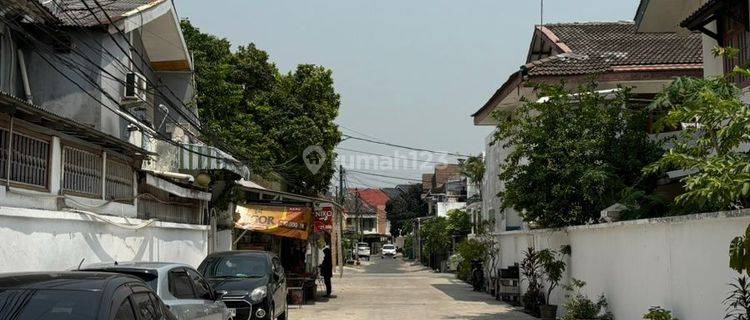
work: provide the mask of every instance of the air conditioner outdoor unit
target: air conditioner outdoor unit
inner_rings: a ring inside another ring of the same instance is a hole
[[[124,96],[125,99],[132,99],[144,101],[146,100],[147,83],[146,79],[142,74],[131,72],[126,74],[126,82]]]

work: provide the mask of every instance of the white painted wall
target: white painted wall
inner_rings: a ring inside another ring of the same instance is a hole
[[[216,251],[219,252],[224,251],[228,251],[232,250],[232,245],[233,241],[232,236],[232,230],[222,230],[217,232],[217,244]]]
[[[495,131],[485,138],[485,166],[486,168],[482,186],[482,220],[486,221],[494,217],[496,221],[495,228],[496,233],[505,231],[507,227],[520,227],[522,222],[520,217],[517,211],[510,209],[500,211],[501,201],[497,194],[505,188],[498,176],[500,172],[500,167],[513,149],[507,148],[503,148],[503,142],[493,143]]]
[[[129,230],[97,220],[87,215],[62,211],[52,211],[35,209],[0,207],[0,257],[0,272],[17,272],[71,269],[75,267],[85,258],[85,264],[99,262],[124,261],[164,261],[185,263],[196,267],[207,254],[209,226],[203,226],[158,222],[140,230]],[[108,220],[128,224],[141,224],[144,220],[107,216]]]
[[[718,46],[718,42],[714,39],[704,34],[702,36],[702,52],[703,62],[704,76],[705,78],[721,75],[724,73],[723,58],[714,56],[713,51],[712,53],[714,47]],[[710,30],[714,32],[717,30],[715,21],[705,26]]]
[[[750,210],[727,212],[573,227],[560,230],[544,230],[504,232],[497,235],[501,246],[501,266],[505,267],[521,261],[522,252],[530,246],[540,249],[548,248],[559,249],[561,245],[571,244],[572,256],[567,258],[566,283],[570,276],[588,282],[585,291],[592,299],[604,293],[617,319],[640,319],[650,306],[658,305],[671,310],[678,319],[686,320],[723,319],[724,307],[722,303],[736,274],[728,266],[728,246],[733,237],[743,234],[750,221]],[[555,304],[562,304],[564,300],[563,290],[557,290],[550,301]]]

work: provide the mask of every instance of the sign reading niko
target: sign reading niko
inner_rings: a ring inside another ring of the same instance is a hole
[[[238,205],[236,211],[240,216],[238,220],[235,224],[235,228],[248,230],[271,234],[283,237],[295,238],[305,240],[309,237],[310,226],[312,218],[312,212],[311,208],[303,207],[293,207],[258,205],[250,205],[240,206]]]
[[[316,203],[316,209],[313,214],[314,228],[315,232],[320,232],[324,231],[328,232],[332,231],[333,227],[333,216],[334,212],[333,209],[333,205],[329,203]]]

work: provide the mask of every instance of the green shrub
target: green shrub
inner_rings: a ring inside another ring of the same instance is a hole
[[[585,286],[586,282],[576,279],[571,279],[571,284],[564,287],[569,293],[567,296],[569,300],[563,305],[567,313],[560,320],[596,319],[605,320],[609,320],[613,319],[613,315],[609,312],[607,310],[608,305],[604,296],[600,296],[595,303],[585,295],[581,293],[581,289]]]
[[[664,309],[659,306],[651,306],[653,307],[649,308],[649,312],[643,315],[643,319],[650,320],[680,320],[678,319],[673,317],[671,311],[667,310]]]
[[[462,241],[458,245],[456,251],[462,258],[457,275],[458,278],[465,281],[469,281],[471,277],[471,271],[472,267],[471,262],[475,260],[484,261],[488,253],[488,249],[486,244],[475,239],[470,239]]]

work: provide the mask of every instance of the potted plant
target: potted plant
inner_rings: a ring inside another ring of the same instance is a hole
[[[544,303],[544,297],[542,281],[542,266],[539,257],[539,252],[530,247],[524,253],[524,258],[519,266],[521,275],[527,282],[527,287],[526,292],[522,295],[521,300],[525,310],[532,315],[539,315],[539,306]]]
[[[651,306],[653,307],[649,308],[649,312],[643,315],[643,319],[648,320],[680,320],[674,317],[673,318],[671,311],[664,309],[659,306]]]
[[[558,285],[562,278],[566,266],[565,262],[560,259],[561,254],[551,249],[543,249],[538,254],[542,270],[546,278],[548,285],[545,300],[547,302],[539,307],[541,318],[546,319],[554,319],[556,318],[558,306],[550,303],[551,294]]]
[[[590,299],[585,295],[581,293],[581,289],[585,286],[586,282],[575,279],[571,279],[571,284],[564,287],[570,293],[567,295],[568,300],[563,306],[567,312],[560,320],[612,320],[613,316],[607,309],[608,306],[605,298],[603,295],[595,302]]]

